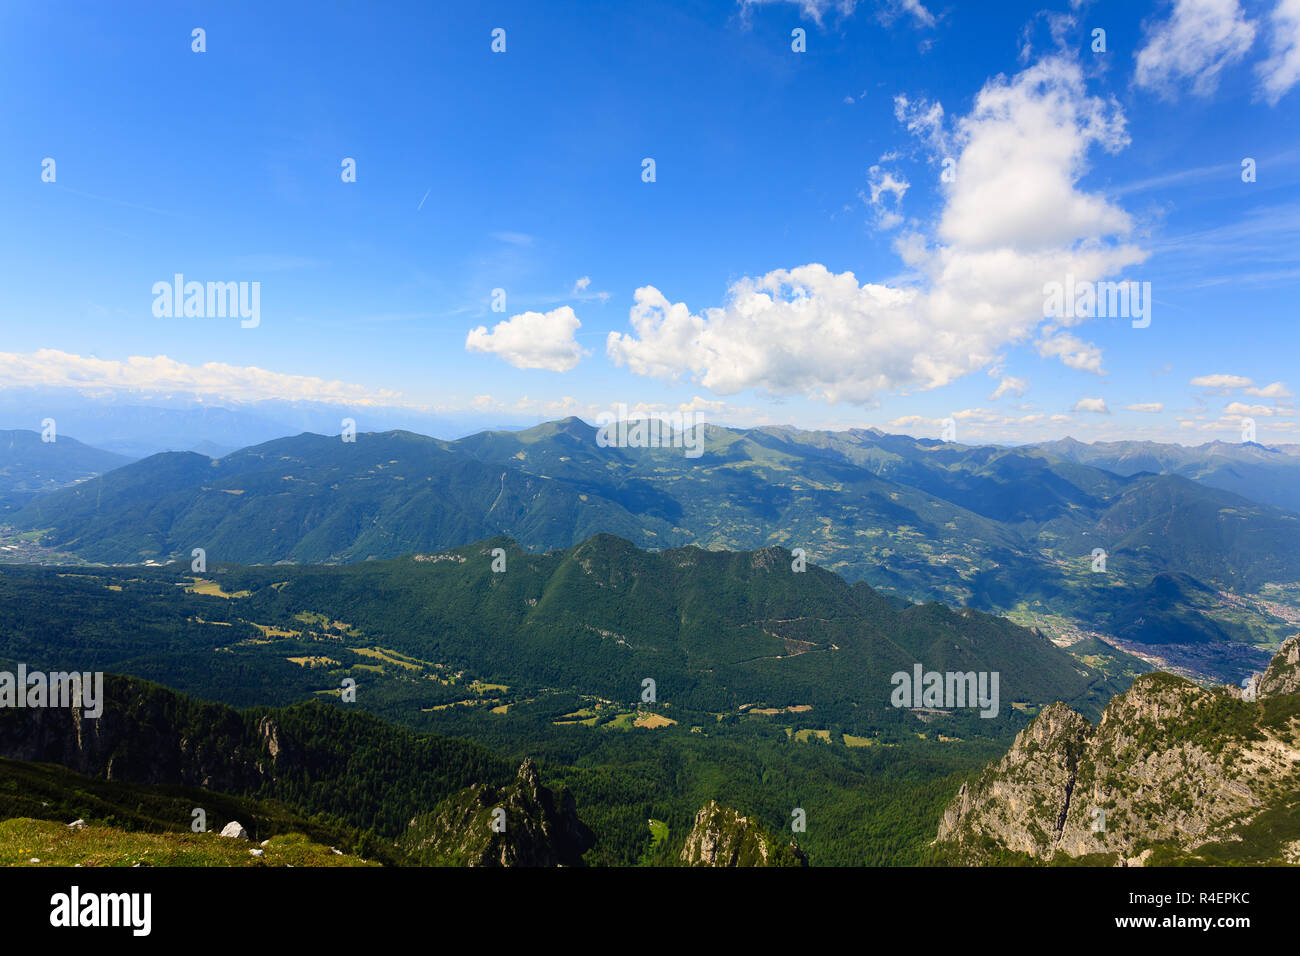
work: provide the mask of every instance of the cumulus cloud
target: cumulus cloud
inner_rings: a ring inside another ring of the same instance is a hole
[[[1249,387],[1245,388],[1245,394],[1261,398],[1282,399],[1294,397],[1292,392],[1281,382],[1275,382],[1266,386],[1260,387]]]
[[[1097,374],[1103,374],[1101,350],[1093,344],[1085,342],[1072,334],[1061,332],[1042,339],[1037,343],[1038,352],[1045,357],[1055,357],[1068,367]]]
[[[1276,413],[1272,407],[1256,404],[1248,404],[1234,401],[1226,405],[1221,414],[1226,417],[1271,417]]]
[[[1126,240],[1132,226],[1126,213],[1100,195],[1082,192],[1077,185],[1093,146],[1116,151],[1127,142],[1122,112],[1116,103],[1087,95],[1080,66],[1067,58],[1043,61],[1015,76],[991,79],[978,95],[971,113],[957,122],[951,138],[959,150],[956,181],[945,184],[946,202],[934,242],[915,232],[900,237],[894,249],[920,281],[916,285],[860,283],[852,272],[834,273],[817,262],[740,279],[730,286],[724,305],[696,312],[650,285],[636,290],[627,333],[610,332],[605,346],[612,361],[642,375],[695,381],[722,395],[752,388],[778,395],[805,394],[830,402],[874,403],[882,393],[936,388],[993,363],[999,349],[1042,333],[1041,350],[1075,368],[1101,372],[1101,352],[1054,327],[1043,328],[1043,285],[1072,274],[1077,281],[1098,281],[1146,258],[1146,253]],[[930,144],[946,142],[942,106],[904,103],[899,112],[913,133]]]
[[[242,402],[272,400],[320,402],[356,406],[404,404],[400,392],[312,377],[277,373],[251,366],[236,366],[213,362],[193,366],[163,356],[133,356],[121,361],[87,357],[45,348],[29,354],[0,353],[0,380],[8,387],[37,387],[72,388],[80,391],[175,392]]]
[[[1221,390],[1237,388],[1242,388],[1253,385],[1252,379],[1236,375],[1218,373],[1196,377],[1190,380],[1189,384],[1194,387]]]
[[[1153,403],[1138,403],[1125,406],[1126,410],[1135,412],[1146,413],[1159,413],[1163,411],[1164,407],[1163,403],[1157,402]]]
[[[990,400],[996,400],[1008,394],[1019,396],[1025,393],[1031,385],[1027,380],[1014,377],[1005,376],[1000,379],[999,385],[990,396]]]
[[[578,345],[575,334],[581,323],[571,307],[563,306],[546,313],[524,312],[498,324],[490,331],[482,325],[467,333],[466,350],[494,354],[519,369],[541,369],[559,372],[570,371],[589,352]]]
[[[1279,0],[1270,17],[1269,57],[1257,64],[1256,71],[1261,83],[1261,96],[1273,106],[1300,81],[1300,0]]]
[[[1135,83],[1168,98],[1173,97],[1179,83],[1190,81],[1192,93],[1206,97],[1216,91],[1222,70],[1245,57],[1253,42],[1256,31],[1254,23],[1246,19],[1237,0],[1175,0],[1171,16],[1153,25],[1148,31],[1145,44],[1136,55]]]
[[[575,281],[572,291],[572,295],[577,295],[583,292],[585,292],[590,285],[591,281],[590,276],[584,276]]]
[[[1103,398],[1081,398],[1072,409],[1073,412],[1083,412],[1101,414],[1111,414]]]

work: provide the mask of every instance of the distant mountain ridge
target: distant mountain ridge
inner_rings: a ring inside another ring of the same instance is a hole
[[[53,441],[44,441],[40,432],[24,429],[0,430],[0,511],[16,509],[40,494],[95,477],[131,462],[131,458],[90,446],[56,432]]]
[[[691,544],[718,549],[803,548],[810,558],[849,577],[908,596],[1019,614],[1047,626],[1062,616],[1077,630],[1118,629],[1117,609],[1133,605],[1159,574],[1182,574],[1209,588],[1209,600],[1180,603],[1172,620],[1190,635],[1220,633],[1251,643],[1276,644],[1295,623],[1276,614],[1290,591],[1258,597],[1266,586],[1300,584],[1300,516],[1178,475],[1118,474],[1034,448],[971,447],[862,429],[832,433],[781,428],[733,429],[703,425],[701,456],[686,457],[682,449],[603,447],[594,428],[572,418],[517,432],[483,432],[451,443],[405,432],[358,435],[355,442],[307,434],[242,449],[215,460],[180,452],[154,456],[85,483],[36,498],[9,520],[15,528],[40,536],[41,545],[91,561],[125,563],[182,559],[202,547],[210,560],[246,563],[354,562],[447,548],[502,534],[531,550],[563,549],[602,531],[657,550]],[[1127,640],[1168,644],[1169,614],[1149,627],[1140,613],[1125,623]],[[1238,665],[1231,653],[1221,662],[1202,656],[1207,672],[1227,679]],[[1254,596],[1248,604],[1227,606],[1218,591]]]
[[[1300,512],[1300,444],[1263,445],[1255,442],[1234,443],[1215,441],[1196,446],[1187,446],[1146,441],[1121,441],[1086,443],[1067,438],[1028,446],[1068,460],[1101,468],[1127,477],[1142,472],[1181,475],[1259,502]]]

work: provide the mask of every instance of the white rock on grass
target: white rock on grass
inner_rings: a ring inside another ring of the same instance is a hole
[[[249,838],[247,832],[238,821],[230,821],[222,830],[220,835],[224,837],[248,840]]]

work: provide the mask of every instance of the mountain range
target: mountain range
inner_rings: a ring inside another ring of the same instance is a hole
[[[906,602],[797,559],[779,547],[735,553],[689,547],[648,553],[612,535],[598,535],[567,550],[531,555],[504,537],[442,552],[341,566],[214,566],[207,577],[195,577],[184,564],[164,569],[0,567],[0,658],[54,671],[68,667],[130,673],[235,705],[283,703],[337,691],[346,677],[365,683],[368,707],[412,727],[431,727],[430,706],[477,701],[472,685],[492,688],[493,706],[509,708],[562,692],[627,707],[646,702],[673,709],[678,720],[716,719],[755,708],[809,715],[821,729],[837,722],[867,733],[923,725],[891,703],[892,676],[922,662],[926,670],[999,673],[1000,704],[992,719],[970,712],[952,717],[967,735],[1004,733],[1022,708],[1064,699],[1093,714],[1124,684],[1077,660],[1040,633],[980,611]],[[655,689],[646,701],[645,680]]]
[[[1261,502],[1300,512],[1300,483],[1297,472],[1300,467],[1300,444],[1266,446],[1255,442],[1232,443],[1217,441],[1195,446],[1187,446],[1146,441],[1125,441],[1085,443],[1068,438],[1031,446],[1046,453],[1068,460],[1101,468],[1125,476],[1141,473],[1176,474]]]
[[[90,479],[131,462],[131,458],[86,445],[72,438],[55,436],[52,442],[43,441],[40,433],[28,430],[0,430],[0,513],[15,509],[40,494]]]
[[[605,448],[595,429],[575,418],[516,432],[483,432],[451,443],[406,432],[362,433],[353,441],[308,434],[267,442],[214,459],[195,453],[162,453],[29,501],[6,520],[29,549],[35,538],[47,559],[131,563],[172,561],[202,548],[211,561],[323,563],[355,562],[448,548],[502,533],[535,552],[569,547],[601,531],[643,547],[745,550],[773,545],[802,550],[820,565],[912,600],[938,600],[1009,615],[1087,653],[1099,638],[1194,674],[1235,681],[1268,660],[1262,647],[1276,646],[1300,620],[1300,516],[1178,474],[1118,473],[1078,461],[1078,448],[966,446],[861,430],[832,432],[702,426],[702,455],[692,458],[678,448]],[[1272,474],[1283,473],[1296,456],[1251,448],[1247,454],[1280,456]],[[1165,595],[1161,614],[1138,613],[1159,593]]]

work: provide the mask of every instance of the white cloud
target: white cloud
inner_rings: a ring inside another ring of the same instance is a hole
[[[1043,285],[1071,273],[1077,281],[1097,281],[1144,259],[1147,253],[1124,241],[1132,228],[1128,215],[1102,197],[1076,188],[1093,145],[1116,151],[1127,141],[1119,105],[1088,96],[1079,64],[1059,57],[1042,62],[1013,77],[991,79],[977,96],[972,113],[957,122],[953,140],[960,148],[956,181],[945,185],[947,201],[934,243],[918,232],[901,236],[894,248],[920,282],[916,285],[860,283],[852,272],[833,273],[817,262],[739,280],[730,285],[724,306],[695,312],[649,285],[636,290],[628,333],[609,333],[606,350],[612,361],[642,375],[693,380],[721,395],[752,388],[774,394],[805,394],[831,402],[873,403],[884,392],[936,388],[993,363],[999,349],[1032,337],[1043,321]],[[1076,368],[1101,372],[1100,350],[1051,328],[1040,350]],[[933,103],[917,113],[905,98],[896,104],[903,122],[926,142],[944,144],[942,105]]]
[[[277,373],[251,366],[242,367],[213,362],[193,366],[163,356],[132,356],[123,361],[86,357],[51,349],[42,349],[30,354],[0,353],[0,380],[8,387],[74,388],[80,391],[177,392],[241,402],[272,400],[319,402],[354,406],[403,404],[401,393],[313,377]]]
[[[1071,334],[1062,332],[1042,338],[1036,345],[1041,356],[1058,358],[1068,367],[1097,374],[1104,374],[1101,366],[1102,360],[1101,350],[1093,344],[1085,342]]]
[[[959,138],[965,143],[938,230],[942,239],[970,249],[1015,249],[1032,252],[1128,232],[1132,226],[1128,215],[1101,195],[1082,192],[1075,185],[1084,172],[1087,153],[1094,144],[1114,153],[1128,144],[1124,115],[1116,103],[1087,95],[1078,65],[1062,58],[1043,62],[1023,72],[1012,82],[994,80],[978,96],[975,111],[958,124]]]
[[[1268,406],[1253,404],[1247,404],[1239,402],[1232,402],[1225,406],[1222,412],[1223,417],[1271,417],[1275,414],[1275,410]]]
[[[1175,0],[1172,15],[1149,29],[1145,45],[1136,55],[1135,83],[1139,86],[1149,88],[1165,97],[1173,97],[1178,81],[1190,81],[1192,92],[1199,96],[1208,96],[1217,89],[1221,71],[1244,57],[1252,45],[1256,30],[1254,23],[1246,19],[1237,0]]]
[[[1194,387],[1213,389],[1219,390],[1237,388],[1244,388],[1253,384],[1252,379],[1236,375],[1220,373],[1196,377],[1190,380],[1189,384]]]
[[[1081,398],[1072,409],[1073,412],[1083,412],[1101,414],[1111,414],[1103,398]]]
[[[891,171],[882,169],[879,165],[874,165],[868,169],[868,194],[862,194],[863,200],[875,210],[877,227],[884,230],[895,228],[903,222],[903,218],[899,212],[902,200],[911,185],[907,180]]]
[[[1245,393],[1252,396],[1264,398],[1282,399],[1294,397],[1292,392],[1281,382],[1275,382],[1263,387],[1249,387],[1245,389]]]
[[[1271,15],[1270,56],[1255,67],[1261,82],[1263,99],[1275,106],[1300,80],[1300,0],[1279,0]]]
[[[611,294],[607,291],[590,292],[591,280],[589,276],[584,276],[575,281],[574,285],[569,295],[570,298],[585,300],[597,299],[603,303],[608,301]]]
[[[468,333],[465,346],[467,350],[494,354],[519,369],[541,369],[559,372],[570,371],[589,352],[580,348],[574,336],[581,324],[571,307],[563,306],[546,313],[525,312],[498,323],[490,333],[485,326],[479,326]]]
[[[802,16],[812,20],[820,26],[829,12],[833,12],[842,18],[851,16],[858,5],[858,0],[736,0],[741,8],[741,18],[747,22],[752,7],[788,3],[798,7]],[[934,27],[938,19],[918,0],[879,0],[878,18],[887,25],[905,14],[917,26]]]
[[[940,102],[932,102],[924,98],[914,102],[905,94],[900,93],[894,97],[894,113],[896,121],[902,124],[907,132],[920,139],[941,155],[948,152],[944,110]]]
[[[1159,413],[1163,411],[1164,407],[1163,403],[1156,402],[1154,403],[1142,403],[1132,404],[1125,406],[1126,410],[1135,412],[1146,413]]]
[[[1002,377],[996,390],[989,396],[990,400],[996,400],[1008,394],[1012,394],[1017,396],[1022,395],[1029,389],[1030,384],[1027,380],[1008,376]]]
[[[910,16],[916,26],[931,27],[936,25],[937,20],[933,13],[929,10],[918,0],[887,0],[880,14],[881,19],[887,24],[903,14]]]
[[[742,9],[742,17],[747,17],[751,7],[787,2],[798,6],[801,15],[821,25],[826,14],[833,10],[843,17],[851,15],[855,9],[857,0],[737,0]]]

